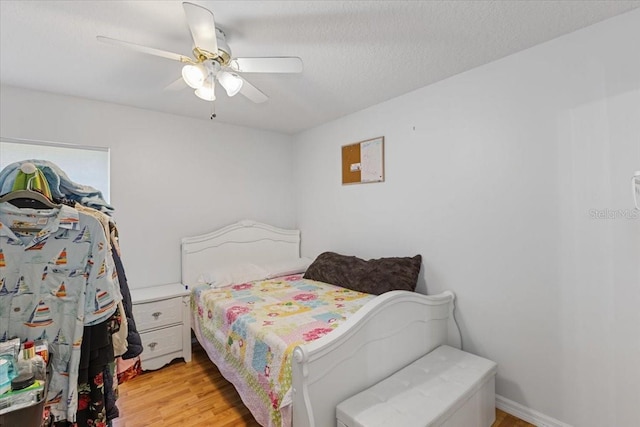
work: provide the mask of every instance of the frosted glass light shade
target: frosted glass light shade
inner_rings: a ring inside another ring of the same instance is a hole
[[[243,81],[237,74],[224,71],[220,71],[217,76],[218,80],[223,87],[227,93],[227,95],[231,97],[237,94],[241,90],[243,83]]]
[[[203,85],[205,78],[204,68],[200,65],[195,65],[187,64],[182,69],[182,76],[186,84],[192,88],[197,89]]]
[[[216,99],[215,94],[215,87],[213,79],[208,79],[202,86],[195,90],[195,95],[204,100],[209,101],[213,101]]]

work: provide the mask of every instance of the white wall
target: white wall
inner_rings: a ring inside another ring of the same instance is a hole
[[[457,318],[462,330],[464,349],[494,359],[499,365],[496,393],[531,410],[529,414],[550,423],[588,427],[640,425],[640,222],[632,210],[630,178],[640,167],[640,11],[635,11],[558,39],[297,135],[294,142],[297,219],[303,235],[302,252],[310,258],[327,249],[366,258],[422,254],[424,278],[418,289],[434,293],[451,288],[458,296]],[[386,182],[379,184],[341,186],[341,145],[379,136],[385,136]],[[605,209],[616,210],[630,218],[594,219]]]
[[[123,260],[131,288],[180,281],[180,238],[213,230],[243,218],[250,218],[283,227],[295,226],[292,187],[291,158],[291,137],[275,133],[193,119],[105,103],[3,86],[0,93],[0,134],[6,137],[100,146],[111,148],[111,203],[116,210],[114,215],[120,232]]]

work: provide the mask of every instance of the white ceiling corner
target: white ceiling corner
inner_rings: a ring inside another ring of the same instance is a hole
[[[287,133],[295,133],[362,109],[633,9],[640,7],[640,1],[254,1],[192,1],[215,12],[216,24],[223,29],[235,56],[300,56],[304,62],[303,74],[244,74],[245,78],[270,97],[265,104],[254,104],[240,95],[229,99],[222,90],[217,90],[216,112],[218,121]],[[21,1],[1,0],[0,5],[0,83],[8,85],[98,100],[209,120],[211,105],[197,98],[190,89],[164,90],[179,77],[182,64],[97,42],[96,35],[102,35],[191,56],[191,40],[180,1]]]

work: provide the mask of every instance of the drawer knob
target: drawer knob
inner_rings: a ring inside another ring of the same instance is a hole
[[[152,351],[154,350],[158,343],[156,342],[152,342],[148,344],[148,345]]]
[[[155,312],[151,314],[153,315],[151,316],[153,316],[155,320],[159,320],[158,319],[162,313],[163,312]]]

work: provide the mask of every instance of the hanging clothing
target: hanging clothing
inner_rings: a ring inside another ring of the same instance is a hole
[[[114,209],[110,204],[105,201],[102,192],[90,186],[79,184],[71,180],[64,171],[55,164],[46,160],[31,159],[17,162],[8,165],[0,171],[0,194],[4,194],[12,191],[17,176],[20,171],[20,166],[25,163],[33,163],[45,176],[54,199],[70,199],[108,214],[112,213]]]
[[[112,248],[112,256],[116,269],[122,297],[122,302],[124,307],[128,330],[127,341],[127,350],[122,356],[123,359],[130,359],[138,356],[143,352],[143,347],[139,333],[138,333],[133,314],[132,302],[123,265],[114,245]]]
[[[84,206],[78,203],[74,203],[74,208],[80,212],[87,214],[97,219],[102,226],[109,244],[109,249],[112,253],[117,271],[121,294],[125,303],[128,301],[129,306],[131,305],[128,286],[123,273],[124,271],[118,253],[113,247],[117,247],[117,239],[113,238],[112,230],[115,226],[113,220],[104,213],[92,208]],[[127,312],[121,302],[119,305],[120,313],[127,313],[121,317],[120,327],[113,336],[114,352],[116,356],[120,356],[126,353],[128,346],[129,328],[128,319],[133,319],[130,306]],[[135,323],[132,321],[135,334],[137,335],[137,331],[135,331]]]
[[[0,333],[3,339],[17,336],[24,340],[47,339],[50,344],[52,374],[46,400],[56,421],[62,420],[75,421],[77,408],[79,360],[84,327],[103,322],[113,314],[122,298],[113,262],[106,237],[101,225],[96,219],[67,206],[49,210],[19,209],[9,203],[0,203]]]
[[[51,200],[53,199],[47,180],[41,170],[36,168],[35,172],[32,174],[27,174],[20,170],[17,174],[14,182],[12,191],[23,190],[29,190],[38,191],[46,197]]]
[[[118,329],[118,316],[114,315],[107,321],[97,325],[85,327],[80,364],[79,385],[79,401],[77,417],[78,426],[98,426],[118,417],[119,411],[115,404],[117,389],[117,382],[114,383],[115,358],[111,338],[114,331]]]
[[[113,332],[112,338],[113,344],[114,356],[120,356],[126,352],[128,348],[127,338],[128,332],[128,324],[124,308],[122,301],[120,301],[117,308],[117,312],[119,323],[119,328]]]

